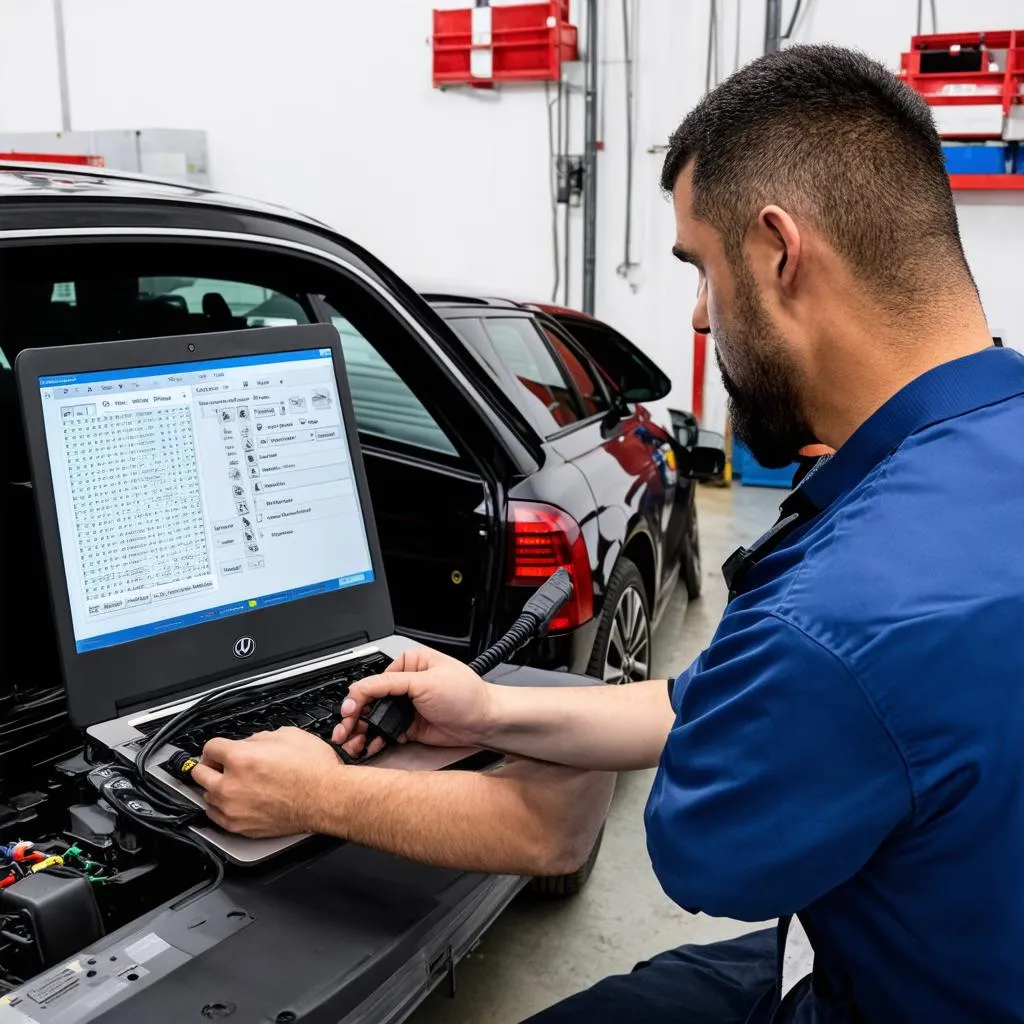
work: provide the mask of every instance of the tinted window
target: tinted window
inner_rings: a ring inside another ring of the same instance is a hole
[[[577,391],[583,407],[584,416],[589,417],[605,411],[610,407],[605,393],[595,378],[590,368],[570,344],[552,330],[545,327],[544,332],[557,356],[567,371]]]
[[[526,317],[486,318],[484,322],[497,356],[508,371],[517,378],[526,399],[526,405],[545,434],[553,433],[583,418],[583,412],[564,372],[532,320]]]
[[[0,476],[24,480],[28,473],[11,367],[18,352],[30,347],[192,334],[280,324],[308,323],[310,319],[296,293],[247,280],[247,272],[239,270],[236,278],[202,276],[188,271],[199,262],[217,259],[209,248],[192,255],[172,248],[127,251],[114,246],[4,252],[0,280],[0,429],[6,440],[5,450],[0,451]],[[161,276],[143,276],[147,270],[161,270]]]
[[[331,320],[340,335],[358,428],[363,433],[453,456],[458,453],[441,428],[409,387],[371,343],[344,317],[328,304]]]
[[[297,296],[242,280],[187,276],[139,276],[118,271],[105,272],[101,263],[84,266],[79,274],[32,282],[23,294],[6,297],[3,332],[14,339],[16,350],[30,346],[177,335],[246,328],[310,323],[310,318]]]
[[[308,323],[309,317],[297,299],[270,288],[245,282],[206,278],[144,277],[139,279],[139,292],[144,300],[172,303],[194,315],[203,315],[208,318],[233,319],[236,326],[256,327],[269,326],[289,326]]]
[[[597,364],[615,389],[621,392],[630,401],[651,401],[669,394],[671,382],[661,369],[632,343],[605,324],[576,317],[559,317],[559,323],[578,342],[593,362]]]

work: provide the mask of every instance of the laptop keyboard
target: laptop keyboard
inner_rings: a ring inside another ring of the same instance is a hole
[[[390,662],[385,656],[379,655],[296,679],[291,690],[278,691],[271,696],[255,696],[251,705],[233,706],[228,712],[211,709],[210,715],[190,724],[185,732],[169,741],[187,753],[198,755],[208,740],[217,737],[239,740],[263,731],[272,731],[285,726],[294,726],[328,741],[340,718],[340,706],[352,684],[360,679],[383,672]],[[155,733],[167,719],[162,719],[140,724],[136,728],[147,736]]]

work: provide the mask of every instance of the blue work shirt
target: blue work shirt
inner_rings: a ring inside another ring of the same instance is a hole
[[[796,992],[775,1019],[790,1021],[1010,1022],[1024,1020],[1024,356],[997,347],[935,368],[908,385],[863,424],[837,453],[809,475],[800,489],[821,512],[753,567],[740,594],[730,603],[711,643],[673,687],[676,714],[647,807],[648,848],[665,891],[683,907],[752,922],[797,913],[815,951],[814,984]]]

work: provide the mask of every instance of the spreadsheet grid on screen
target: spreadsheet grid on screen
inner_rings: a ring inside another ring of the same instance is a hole
[[[371,581],[374,576],[329,349],[43,377],[39,383],[76,649],[82,653]]]

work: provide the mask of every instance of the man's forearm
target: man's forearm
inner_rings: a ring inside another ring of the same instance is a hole
[[[437,866],[491,873],[533,875],[570,873],[582,865],[608,812],[615,776],[522,760],[488,773],[462,772],[410,772],[380,768],[339,766],[336,776],[331,772],[310,796],[317,803],[311,814],[314,831],[347,839],[362,845]]]
[[[665,680],[610,686],[529,688],[494,686],[493,716],[486,726],[486,744],[495,750],[574,767],[604,771],[633,770],[656,766],[674,720]]]

